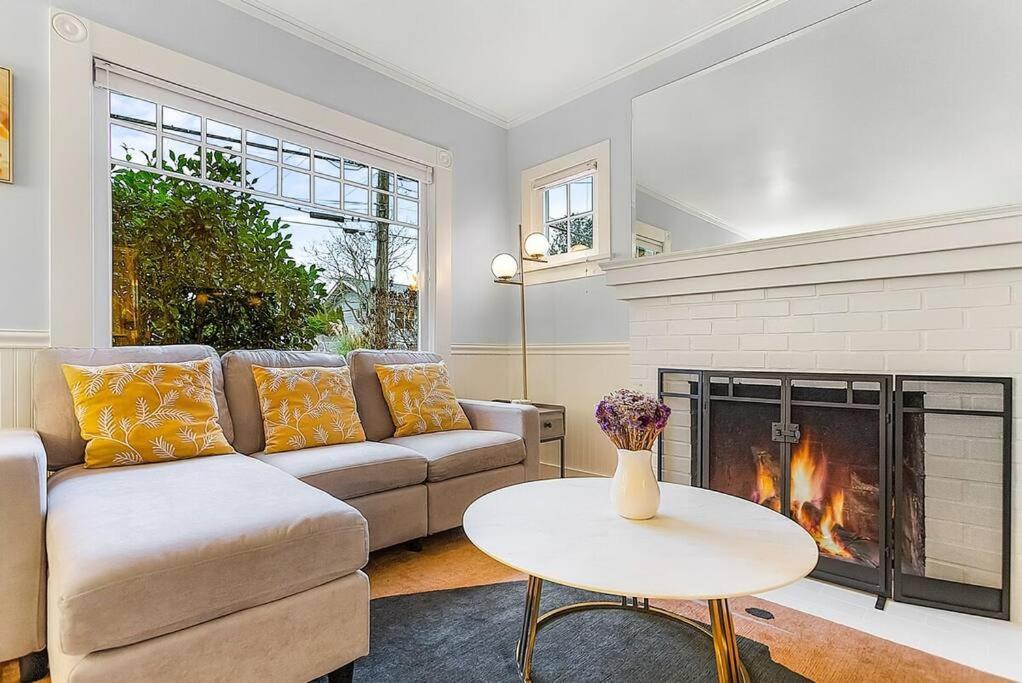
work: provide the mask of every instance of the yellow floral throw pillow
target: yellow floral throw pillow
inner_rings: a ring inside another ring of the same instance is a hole
[[[213,388],[212,359],[176,363],[133,363],[91,367],[64,364],[62,368],[73,399],[82,437],[86,442],[85,468],[99,468],[176,460],[200,456],[233,453],[217,420],[218,410]]]
[[[360,442],[365,440],[365,435],[358,415],[348,367],[311,367],[275,368],[253,365],[252,370],[258,391],[266,441],[265,454],[290,451],[316,446]]]
[[[375,366],[392,419],[395,425],[395,436],[400,437],[432,432],[471,429],[471,425],[458,402],[451,386],[446,364],[440,362]]]

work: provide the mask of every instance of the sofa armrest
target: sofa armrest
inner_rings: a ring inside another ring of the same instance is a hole
[[[11,660],[45,648],[45,528],[46,506],[46,456],[39,435],[32,430],[0,430],[0,616],[0,661]]]
[[[536,407],[531,405],[473,400],[460,400],[459,402],[474,429],[498,431],[516,434],[522,438],[525,444],[526,457],[524,462],[526,481],[539,479],[539,413]]]

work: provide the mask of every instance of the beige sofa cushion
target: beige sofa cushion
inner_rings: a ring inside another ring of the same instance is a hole
[[[211,347],[199,345],[179,345],[175,346],[121,347],[100,349],[86,348],[63,348],[41,349],[35,355],[33,378],[33,402],[36,428],[44,443],[49,469],[57,469],[82,463],[84,459],[85,442],[81,437],[79,425],[75,416],[73,400],[62,370],[62,365],[99,366],[132,362],[151,363],[170,363],[213,358],[213,382],[218,411],[217,419],[229,443],[234,437],[234,428],[224,392],[224,381],[218,354]]]
[[[334,354],[300,351],[254,350],[236,350],[225,353],[221,360],[223,367],[224,389],[235,427],[235,435],[231,445],[240,453],[251,454],[265,449],[265,437],[258,393],[251,369],[252,365],[274,368],[307,367],[342,367],[346,365],[345,357]]]
[[[428,461],[427,480],[432,482],[446,480],[468,474],[490,470],[520,463],[525,459],[525,446],[521,438],[513,434],[495,431],[475,430],[459,430],[385,439],[385,443],[399,445],[422,454]]]
[[[91,470],[80,467],[65,469],[50,479],[47,536],[50,600],[55,609],[60,650],[68,654],[82,654],[139,642],[304,591],[355,571],[366,564],[368,549],[366,521],[355,509],[271,466],[238,454],[133,467]]]
[[[352,382],[359,414],[367,439],[371,441],[381,441],[394,435],[395,428],[375,368],[377,364],[385,365],[419,363],[436,363],[442,360],[439,355],[425,352],[356,350],[349,352],[347,360],[351,370]]]
[[[340,499],[347,499],[420,483],[426,480],[427,460],[423,455],[409,449],[389,444],[366,441],[366,442],[315,447],[294,451],[268,454],[258,453],[252,456],[278,468],[310,485],[323,490]]]

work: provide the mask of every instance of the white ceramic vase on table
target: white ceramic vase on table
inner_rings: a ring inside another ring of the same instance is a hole
[[[611,501],[616,513],[627,519],[642,520],[649,519],[655,516],[660,503],[660,489],[653,470],[652,459],[653,453],[649,450],[638,450],[618,449],[618,461],[611,485]]]

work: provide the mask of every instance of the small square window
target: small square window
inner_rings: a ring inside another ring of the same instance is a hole
[[[588,277],[595,271],[590,264],[610,257],[609,217],[601,217],[608,209],[609,186],[610,142],[605,140],[521,171],[521,203],[522,229],[524,233],[541,232],[546,236],[550,245],[546,262],[523,264],[526,271],[547,270],[542,282],[551,282],[579,277]]]

